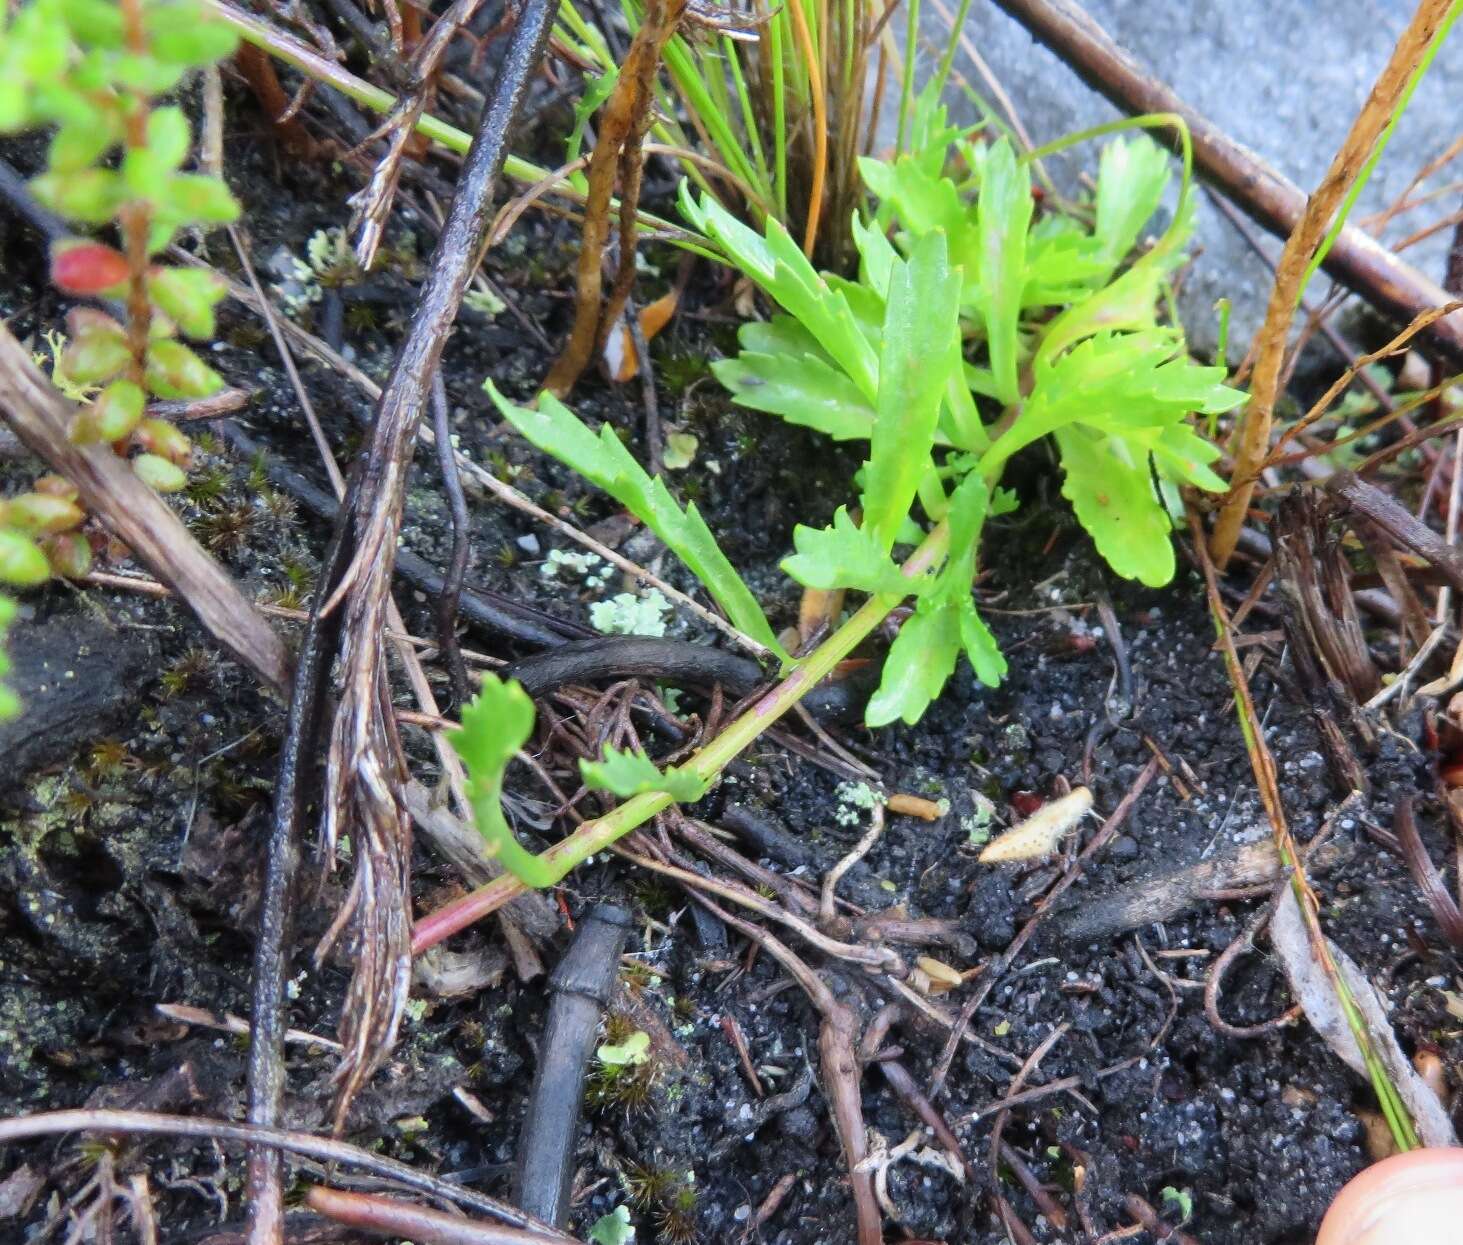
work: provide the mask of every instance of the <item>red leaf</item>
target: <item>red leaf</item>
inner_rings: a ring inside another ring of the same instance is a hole
[[[101,243],[83,242],[58,248],[53,253],[51,268],[51,281],[64,292],[80,295],[97,294],[125,282],[129,274],[126,257],[116,250]]]

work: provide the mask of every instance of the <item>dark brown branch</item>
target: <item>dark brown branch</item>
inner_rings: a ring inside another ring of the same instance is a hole
[[[563,1239],[435,1211],[398,1199],[315,1186],[308,1190],[304,1201],[311,1209],[339,1223],[377,1235],[410,1239],[420,1245],[550,1245]]]
[[[624,60],[615,87],[600,114],[598,134],[587,174],[588,190],[577,273],[575,317],[569,340],[544,381],[543,387],[562,399],[571,389],[592,358],[596,346],[603,347],[603,335],[622,312],[634,275],[635,228],[643,163],[643,141],[653,116],[655,80],[664,46],[677,29],[688,0],[651,0]],[[616,178],[622,181],[620,261],[607,306],[602,314],[600,301],[603,279],[601,268],[608,231],[608,219]]]
[[[1394,828],[1409,870],[1428,904],[1441,931],[1455,948],[1463,948],[1463,914],[1429,855],[1418,831],[1410,798],[1399,797],[1395,811]]]
[[[266,852],[253,971],[247,1120],[254,1125],[276,1127],[285,1087],[284,1048],[286,986],[291,972],[289,960],[292,926],[292,896],[307,819],[306,804],[318,788],[318,743],[326,705],[325,686],[338,637],[339,614],[322,618],[320,606],[347,565],[352,550],[343,519],[337,521],[301,647],[276,779],[272,824]],[[283,1226],[282,1157],[278,1149],[251,1145],[248,1150],[248,1239],[252,1245],[266,1245],[280,1239]]]
[[[1002,8],[1070,66],[1082,80],[1128,114],[1175,113],[1184,119],[1192,135],[1195,170],[1272,233],[1288,238],[1305,211],[1306,195],[1295,185],[1220,130],[1215,124],[1183,102],[1171,88],[1151,77],[1092,20],[1074,0],[996,0]],[[1444,290],[1355,226],[1345,226],[1322,264],[1328,273],[1383,312],[1403,322],[1450,300]],[[1419,348],[1456,366],[1463,365],[1463,313],[1454,313],[1435,322],[1419,339]],[[1177,137],[1158,129],[1154,134],[1177,148]]]
[[[514,1207],[473,1189],[432,1176],[407,1164],[335,1139],[280,1129],[268,1129],[227,1120],[130,1110],[72,1109],[0,1119],[0,1147],[35,1138],[76,1132],[117,1133],[195,1138],[210,1141],[258,1144],[309,1157],[322,1162],[357,1168],[394,1181],[407,1188],[452,1202],[493,1217],[512,1227],[534,1231],[553,1241],[573,1245],[573,1239]]]
[[[324,819],[327,854],[347,826],[356,846],[356,872],[351,894],[321,946],[322,954],[353,919],[356,962],[342,1017],[341,1039],[347,1051],[338,1070],[337,1128],[342,1126],[350,1099],[393,1046],[410,983],[409,829],[400,794],[407,770],[390,705],[382,645],[412,453],[429,386],[481,249],[510,131],[544,52],[556,6],[547,0],[525,0],[467,156],[410,325],[380,399],[367,450],[358,498],[348,517],[355,545],[354,559],[326,610],[345,602],[340,671],[341,700],[331,734]]]
[[[1386,493],[1349,472],[1334,473],[1325,483],[1326,490],[1343,501],[1349,508],[1368,519],[1399,543],[1429,562],[1457,589],[1463,592],[1463,555]]]
[[[452,524],[452,544],[449,562],[437,606],[438,644],[450,675],[453,697],[459,712],[469,699],[469,684],[466,667],[456,635],[459,609],[470,550],[467,507],[452,441],[449,406],[440,370],[433,376],[431,398],[437,455]]]

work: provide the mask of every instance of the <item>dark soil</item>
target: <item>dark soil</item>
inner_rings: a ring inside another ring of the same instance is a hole
[[[246,1015],[253,919],[283,707],[223,658],[182,609],[143,596],[58,586],[29,597],[11,643],[30,714],[0,734],[6,754],[0,856],[0,1093],[6,1113],[113,1102],[240,1117],[246,1052],[241,1039],[159,1016],[160,1002]],[[949,800],[950,812],[935,824],[898,816],[839,892],[863,908],[954,919],[962,937],[929,953],[964,970],[1010,944],[1062,862],[1021,871],[978,865],[971,830],[1065,781],[1089,784],[1104,815],[1130,790],[1157,745],[1184,785],[1160,775],[1068,897],[1077,904],[1268,836],[1198,577],[1187,568],[1161,593],[1111,580],[1064,508],[1046,458],[1031,452],[1019,466],[1023,509],[988,530],[981,594],[1012,671],[1000,690],[981,688],[964,666],[918,729],[840,732],[894,790]],[[1083,946],[1043,933],[1019,957],[978,1012],[938,1106],[951,1120],[1001,1099],[1021,1062],[1062,1025],[1029,1085],[1075,1075],[1081,1086],[1014,1109],[1003,1134],[1069,1212],[1065,1233],[1047,1222],[1003,1167],[1000,1188],[1039,1241],[1080,1240],[1078,1207],[1099,1234],[1130,1223],[1122,1199],[1137,1194],[1207,1245],[1285,1245],[1309,1240],[1332,1194],[1367,1161],[1361,1116],[1371,1094],[1301,1022],[1245,1042],[1217,1034],[1195,984],[1263,901],[1206,901],[1178,917]],[[796,1245],[854,1238],[846,1174],[820,1086],[764,1119],[721,1021],[734,1016],[770,1094],[795,1089],[817,1065],[817,1017],[775,963],[721,928],[694,923],[683,894],[606,856],[570,876],[561,893],[567,914],[609,897],[638,915],[616,1009],[653,1034],[657,1077],[646,1101],[592,1105],[581,1127],[573,1230],[633,1199],[640,1240],[736,1241],[781,1177],[797,1179],[758,1239]],[[356,1102],[349,1139],[506,1198],[547,994],[511,973],[466,999],[419,998],[392,1064]],[[704,376],[707,357],[730,342],[721,286],[701,268],[685,315],[654,347],[663,418],[701,438],[694,466],[675,475],[782,626],[794,620],[797,599],[776,568],[796,521],[821,522],[846,498],[855,455],[727,403]],[[1398,736],[1368,755],[1375,791],[1333,831],[1350,853],[1320,882],[1328,931],[1386,991],[1404,1048],[1437,1050],[1456,1084],[1463,1042],[1444,995],[1460,974],[1400,861],[1364,833],[1366,822],[1390,826],[1393,795],[1419,785],[1429,759]],[[262,600],[306,600],[325,541],[324,527],[263,485],[257,467],[203,436],[197,485],[178,504],[191,526]],[[446,380],[463,449],[587,525],[611,517],[612,507],[498,425],[479,382],[527,394],[550,359],[512,315],[467,312],[447,348]],[[317,228],[341,224],[354,183],[328,166],[279,156],[250,102],[231,99],[229,168],[262,269],[282,246],[298,257]],[[813,853],[801,873],[816,882],[863,832],[840,821],[839,777],[765,742],[696,811],[714,824],[729,799],[760,804]],[[200,1240],[241,1220],[241,1157],[205,1145],[114,1142],[118,1173],[148,1172],[167,1241]],[[1254,684],[1297,837],[1308,839],[1343,796],[1276,643],[1259,648]],[[1005,1239],[981,1191],[952,1176],[928,1135],[888,1172],[889,1237],[992,1244]],[[474,496],[472,581],[583,624],[589,600],[616,589],[573,591],[538,570],[559,537]],[[321,480],[292,395],[261,326],[231,309],[212,359],[230,382],[254,392],[244,423],[281,460]],[[486,266],[522,312],[557,343],[566,329],[574,233],[532,213]],[[347,290],[345,341],[366,372],[384,376],[431,240],[423,221],[400,216],[387,273]],[[339,873],[305,901],[290,1020],[302,1031],[332,1035],[348,967],[308,958],[340,895]],[[68,1138],[0,1154],[0,1182],[25,1167],[48,1177],[44,1192],[17,1208],[0,1195],[0,1238],[19,1241],[87,1180],[89,1152]],[[34,235],[0,215],[0,312],[22,336],[59,323]],[[1220,1008],[1230,1024],[1254,1024],[1284,1012],[1290,995],[1263,942],[1230,971]],[[434,462],[420,454],[403,544],[441,567],[451,538]],[[306,1045],[291,1047],[289,1124],[326,1128],[332,1056]],[[345,381],[311,364],[305,381],[340,454],[353,450],[370,407]],[[639,387],[612,390],[590,377],[574,396],[580,414],[614,422],[642,449]],[[893,1149],[920,1125],[872,1068],[862,1082],[868,1128]],[[1131,667],[1136,713],[1119,717],[1113,648],[1093,605],[1110,593]],[[906,1023],[891,1034],[917,1082],[927,1081],[944,1033]],[[419,912],[460,888],[449,866],[417,848]],[[871,1017],[884,1000],[850,970],[811,958],[836,991]],[[434,635],[430,600],[408,587],[397,594],[415,634]],[[640,536],[624,547],[688,591],[695,585]],[[967,1154],[985,1171],[992,1118],[958,1130]],[[409,728],[406,743],[425,782],[435,775],[424,735]],[[474,632],[471,647],[507,658],[527,651]],[[498,936],[487,926],[453,945],[490,948]],[[234,266],[219,236],[206,249],[221,268]],[[304,1162],[291,1169],[301,1185],[325,1174]],[[670,275],[675,256],[651,248],[647,257]],[[19,484],[33,465],[11,463],[4,482]],[[709,639],[679,617],[671,634]],[[481,1102],[486,1121],[465,1109],[459,1090]]]

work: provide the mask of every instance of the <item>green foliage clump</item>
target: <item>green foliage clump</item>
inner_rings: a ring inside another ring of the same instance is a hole
[[[1192,428],[1188,415],[1229,411],[1244,395],[1222,385],[1223,369],[1197,366],[1187,356],[1181,329],[1159,322],[1159,297],[1192,227],[1191,202],[1186,182],[1173,223],[1156,243],[1123,268],[1171,181],[1166,156],[1147,136],[1112,141],[1102,157],[1090,229],[1073,215],[1037,214],[1026,167],[1005,139],[984,147],[937,125],[929,147],[891,162],[863,159],[864,180],[881,199],[875,220],[852,222],[861,262],[857,281],[817,272],[775,221],[759,236],[706,196],[697,202],[683,184],[682,212],[782,309],[770,322],[743,326],[738,357],[712,365],[736,402],[871,448],[862,472],[861,521],[841,510],[827,530],[797,529],[785,571],[807,587],[914,593],[917,608],[897,637],[866,715],[869,725],[918,720],[965,652],[981,681],[994,685],[1006,671],[1003,660],[970,595],[983,522],[1015,504],[998,483],[1011,456],[1044,437],[1053,437],[1064,476],[1063,493],[1115,572],[1154,587],[1169,582],[1175,571],[1169,506],[1180,483],[1218,492],[1225,486],[1210,466],[1220,451]],[[902,584],[890,553],[895,542],[920,536],[923,523],[946,523],[950,549],[939,571]],[[957,183],[946,167],[970,169],[969,183]]]
[[[239,207],[221,178],[183,170],[193,145],[189,121],[177,105],[154,106],[154,98],[176,90],[188,73],[232,53],[237,37],[193,0],[31,0],[0,12],[0,134],[51,128],[46,168],[28,184],[37,200],[73,225],[116,228],[121,248],[81,237],[54,246],[50,277],[62,292],[123,302],[124,319],[84,306],[70,312],[66,339],[52,333],[53,380],[67,397],[82,402],[69,431],[76,443],[103,442],[130,459],[139,477],[158,491],[175,491],[185,484],[192,445],[175,424],[147,416],[147,398],[192,399],[215,393],[223,381],[180,337],[208,340],[215,332],[214,308],[226,289],[212,273],[158,264],[154,259],[184,227],[230,223]],[[85,517],[70,486],[38,487],[34,492],[7,500],[0,511],[0,581],[24,588],[55,575],[83,575],[90,566],[90,548],[78,529]]]

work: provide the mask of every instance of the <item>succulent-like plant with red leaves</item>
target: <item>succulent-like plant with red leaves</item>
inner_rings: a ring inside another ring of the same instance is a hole
[[[121,303],[121,318],[90,306],[76,307],[67,317],[67,339],[56,359],[56,377],[96,393],[79,407],[69,432],[75,441],[108,443],[152,487],[165,493],[183,487],[192,452],[188,437],[173,424],[147,415],[147,398],[188,399],[207,397],[223,380],[181,338],[207,340],[214,335],[214,308],[226,289],[211,273],[157,262],[180,228],[223,224],[238,217],[238,205],[221,178],[183,170],[193,148],[191,127],[181,107],[154,102],[178,87],[187,74],[232,52],[237,37],[194,0],[29,0],[18,7],[0,6],[0,134],[53,126],[46,168],[29,183],[36,199],[74,225],[108,231],[112,239],[78,238],[53,248],[50,279],[66,294]],[[81,575],[90,567],[91,547],[80,530],[85,518],[71,484],[52,475],[28,493],[0,501],[0,583],[34,587],[52,575]],[[13,699],[0,685],[0,718],[16,711]],[[0,607],[0,628],[9,621],[9,604]]]

